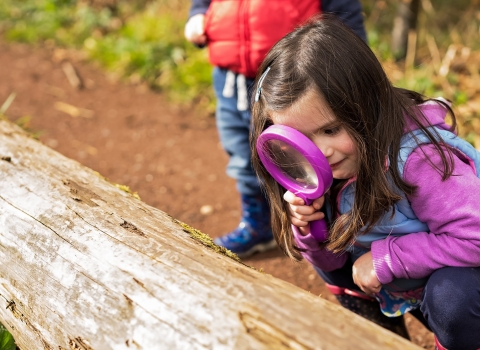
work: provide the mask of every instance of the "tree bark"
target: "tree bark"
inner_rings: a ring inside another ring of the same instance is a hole
[[[409,32],[416,30],[417,22],[420,6],[420,0],[402,0],[398,2],[397,12],[392,32],[392,36],[391,49],[394,56],[397,60],[405,58],[407,52]]]
[[[257,271],[206,246],[211,244],[210,240],[159,210],[149,206],[113,185],[97,173],[35,141],[19,128],[11,123],[0,120],[0,320],[13,334],[20,349],[273,349],[417,349],[415,345],[336,305],[267,274]]]

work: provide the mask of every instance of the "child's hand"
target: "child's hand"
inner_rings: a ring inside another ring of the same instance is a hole
[[[357,259],[353,265],[353,280],[356,285],[363,291],[367,294],[371,295],[379,292],[382,286],[378,279],[374,269],[372,254],[373,253],[369,252]]]
[[[309,206],[305,205],[304,200],[299,197],[295,196],[292,192],[288,191],[283,195],[283,199],[289,203],[290,211],[290,217],[292,224],[298,227],[300,232],[304,235],[308,235],[309,231],[308,225],[310,221],[320,220],[324,218],[324,214],[318,210],[321,209],[324,203],[324,198],[323,196],[317,199]]]
[[[204,24],[205,16],[202,14],[198,14],[191,17],[187,22],[185,26],[184,34],[187,40],[195,44],[203,46],[207,43],[207,40],[204,29]]]

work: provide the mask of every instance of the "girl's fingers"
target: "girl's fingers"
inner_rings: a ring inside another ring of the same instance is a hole
[[[295,226],[300,228],[303,227],[307,226],[309,224],[308,222],[299,220],[294,217],[291,217],[291,223]]]
[[[320,220],[324,218],[324,213],[320,212],[315,212],[314,214],[310,215],[305,215],[305,216],[292,213],[290,217],[291,221],[292,224],[298,227],[302,227],[307,225],[310,221]]]
[[[297,214],[301,216],[307,215],[311,215],[317,212],[317,210],[312,206],[297,206],[289,204],[291,205],[289,205],[291,213]]]
[[[295,196],[292,192],[288,191],[286,191],[283,197],[285,201],[292,205],[300,206],[304,206],[305,204],[303,200],[299,197]]]
[[[321,197],[314,200],[311,206],[306,206],[304,201],[302,198],[298,197],[290,191],[286,191],[283,197],[285,201],[294,206],[311,207],[312,207],[316,210],[318,210],[322,208],[324,203],[324,196]]]
[[[323,207],[324,203],[324,196],[321,196],[323,197],[318,198],[313,201],[312,206],[317,210],[319,210]]]
[[[288,204],[289,202],[290,211],[293,213],[297,213],[301,215],[309,215],[314,213],[315,209],[311,206],[309,206],[305,205],[304,200],[296,196],[292,193],[292,192],[288,191],[284,194],[284,199]]]
[[[306,227],[300,227],[298,228],[301,234],[305,236],[306,235],[310,233],[310,230]]]
[[[309,206],[305,205],[304,200],[296,196],[292,192],[286,191],[283,197],[286,202],[289,203],[290,216],[292,224],[298,227],[303,227],[307,226],[310,221],[320,220],[324,218],[324,214],[318,210],[323,206],[323,197],[316,200]]]

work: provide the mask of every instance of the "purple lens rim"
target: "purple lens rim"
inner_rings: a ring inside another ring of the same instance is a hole
[[[262,163],[273,178],[285,188],[305,200],[312,200],[321,197],[327,189],[331,186],[333,179],[332,172],[328,161],[316,145],[308,138],[297,130],[284,125],[272,125],[262,132],[257,141],[256,148]],[[264,152],[266,142],[271,140],[279,140],[295,148],[311,165],[315,172],[318,179],[318,187],[314,189],[307,189],[299,185],[295,182],[284,176],[282,172],[271,160]]]

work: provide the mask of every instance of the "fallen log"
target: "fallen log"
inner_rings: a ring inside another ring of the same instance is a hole
[[[210,239],[159,210],[149,206],[112,184],[95,172],[61,155],[31,138],[21,128],[0,120],[0,321],[10,330],[20,349],[317,349],[417,349],[415,345],[338,306],[290,284],[258,271],[216,251]]]

